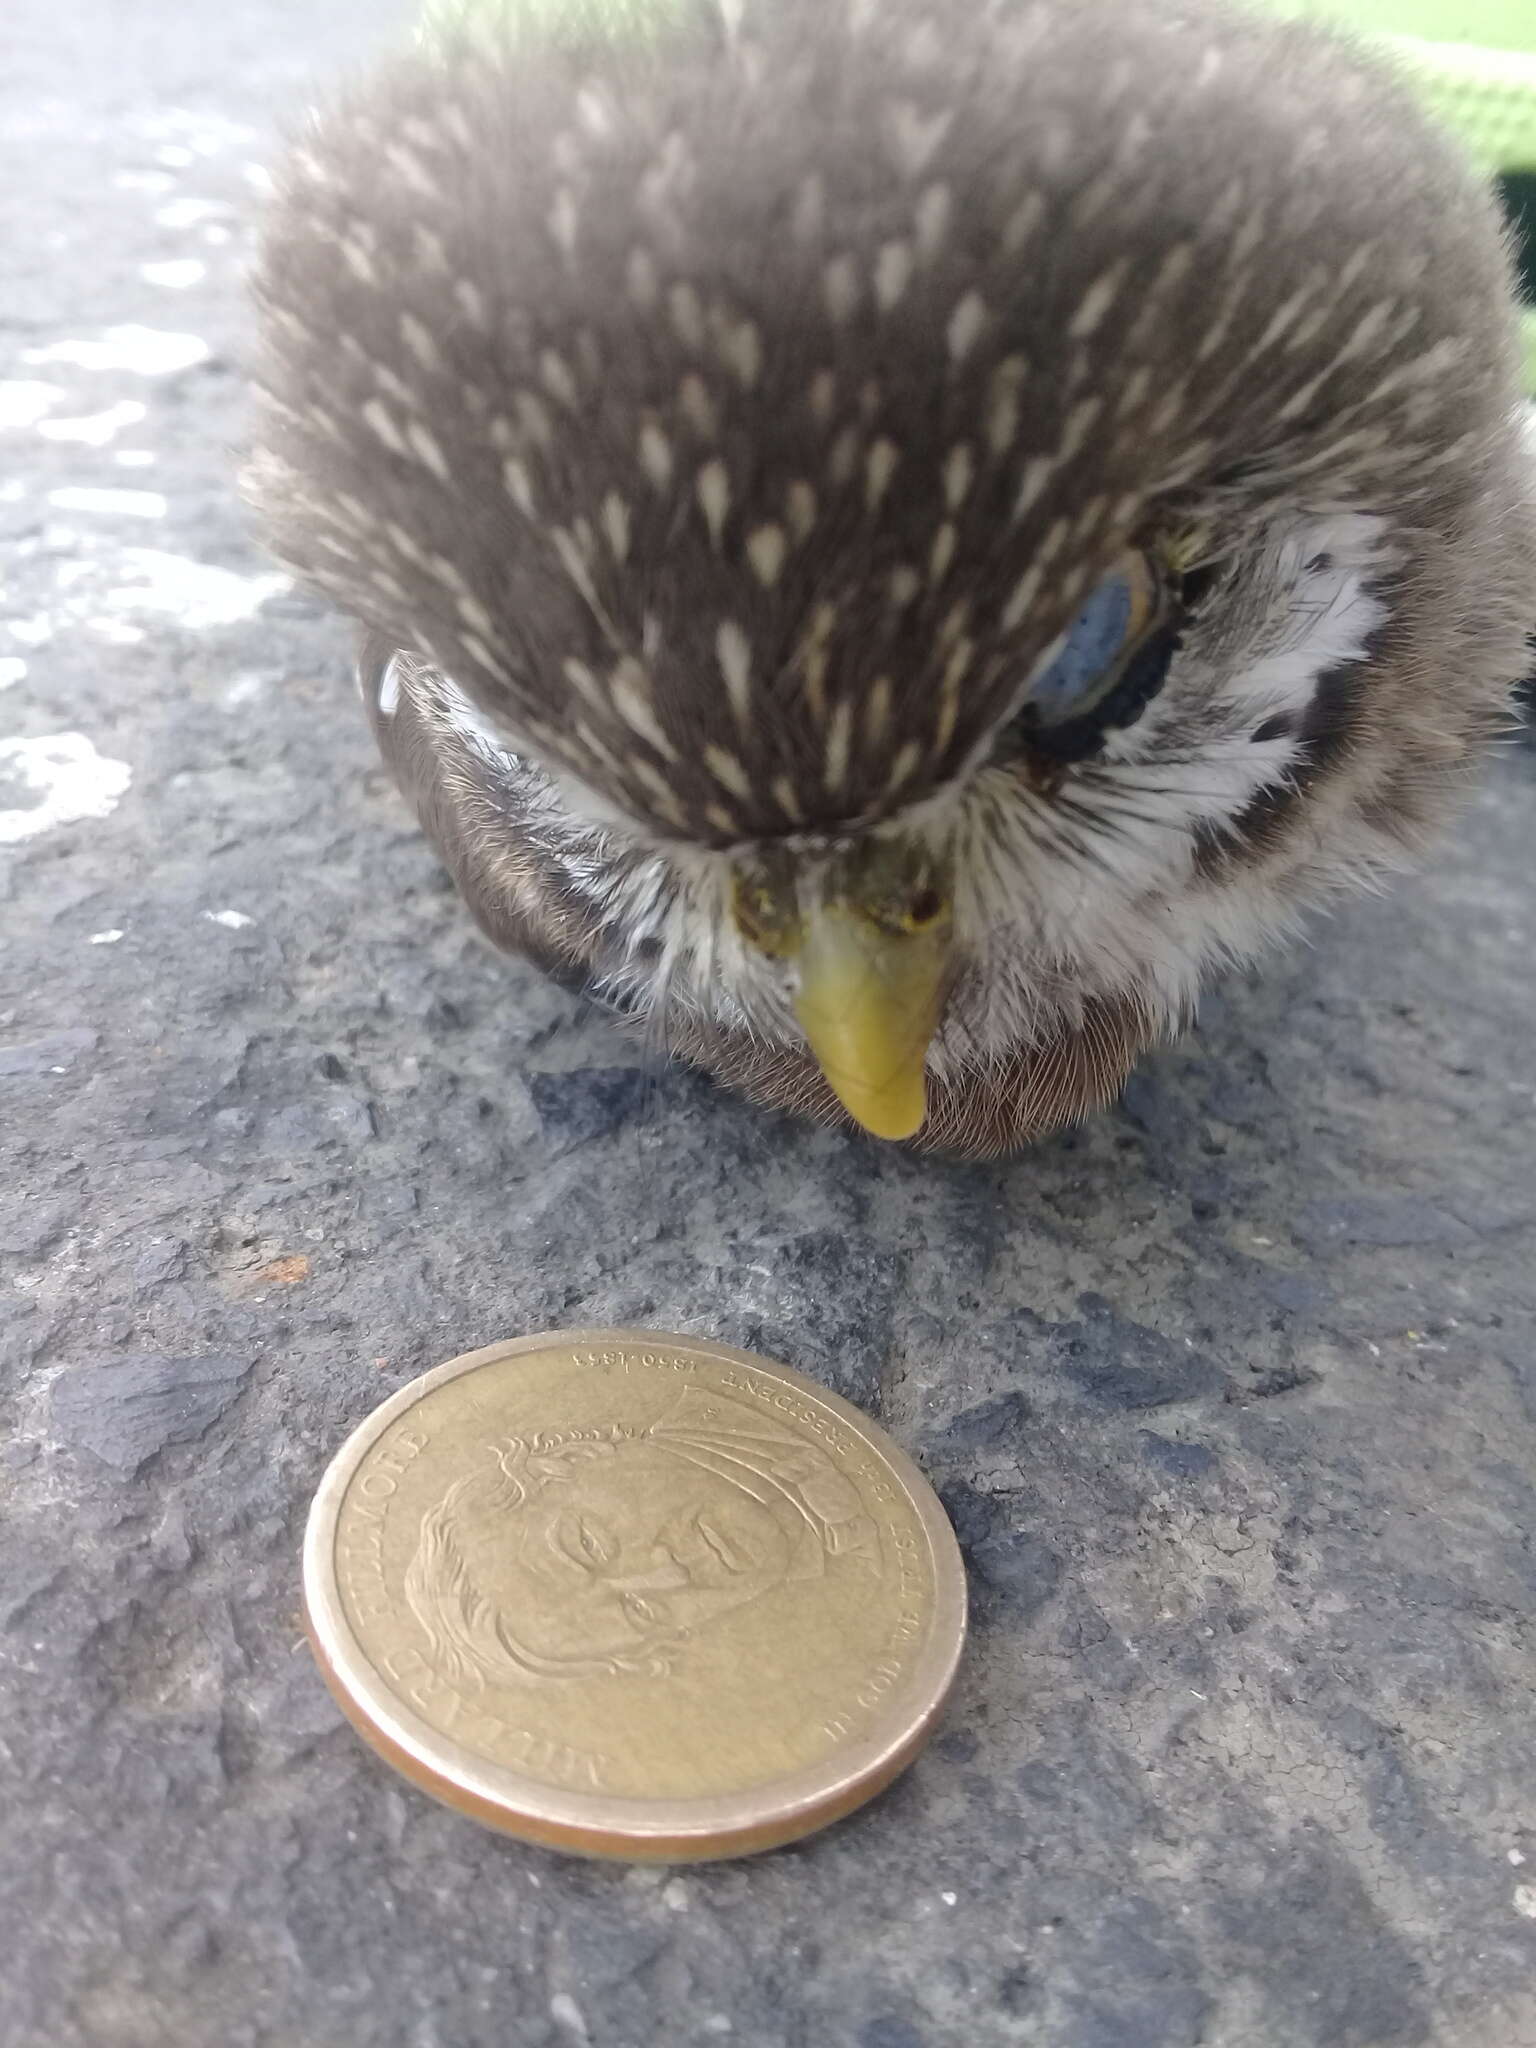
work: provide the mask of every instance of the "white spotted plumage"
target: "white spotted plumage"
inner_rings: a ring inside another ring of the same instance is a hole
[[[1211,674],[1224,677],[1208,706],[1197,760],[1190,759],[1191,732],[1169,703],[1120,736],[1107,758],[1074,771],[1068,786],[1097,807],[1103,828],[1092,835],[1094,890],[1085,892],[1083,843],[1061,830],[1054,802],[1025,792],[1006,769],[978,768],[922,806],[917,828],[937,848],[953,848],[964,885],[955,903],[959,937],[976,962],[934,1047],[935,1071],[958,1069],[1046,1031],[1065,988],[1078,999],[1131,985],[1168,1030],[1188,1014],[1203,976],[1219,962],[1251,957],[1296,923],[1285,892],[1254,889],[1241,908],[1219,892],[1191,888],[1196,828],[1229,819],[1296,757],[1294,737],[1253,745],[1254,727],[1307,704],[1321,674],[1360,655],[1385,615],[1371,582],[1390,570],[1379,521],[1348,515],[1311,521],[1267,542],[1246,609],[1247,666],[1227,670],[1219,641],[1175,679],[1186,693],[1203,694]],[[652,846],[638,862],[600,803],[585,811],[579,791],[540,799],[541,830],[554,857],[617,934],[666,908],[667,948],[650,969],[631,962],[625,994],[644,1014],[675,1008],[770,1035],[790,1029],[792,980],[786,968],[733,942],[728,911],[732,852]],[[1402,857],[1384,836],[1360,833],[1347,861],[1321,859],[1315,885],[1323,895],[1360,869],[1386,871]],[[854,738],[852,706],[834,706],[824,747],[824,774],[833,787],[846,775]],[[460,691],[445,700],[445,722],[483,752],[487,727]],[[706,762],[724,791],[744,799],[751,783],[738,754],[710,748]],[[892,682],[882,677],[863,711],[866,730],[891,716]],[[798,842],[810,877],[836,846],[813,835]],[[963,639],[951,651],[948,678],[957,686],[971,653]],[[504,771],[537,784],[537,771],[501,748]],[[1035,964],[1044,956],[1055,963],[1049,999]]]
[[[1150,10],[1119,0],[941,11],[934,0],[735,0],[716,32],[680,22],[663,66],[552,47],[528,64],[424,49],[313,129],[296,158],[260,281],[267,362],[251,485],[283,557],[405,655],[381,667],[370,705],[385,747],[477,901],[578,903],[595,984],[616,986],[664,1037],[700,1025],[756,1048],[794,1047],[793,968],[742,943],[731,922],[731,873],[766,847],[786,852],[812,896],[837,849],[890,835],[953,860],[958,976],[931,1063],[950,1077],[1103,1028],[1104,1005],[1135,1014],[1142,1039],[1184,1018],[1203,976],[1291,927],[1303,906],[1384,869],[1421,839],[1497,718],[1531,581],[1530,507],[1512,450],[1506,272],[1491,211],[1391,86],[1317,30],[1231,16],[1217,0]],[[1146,702],[1079,753],[1018,738],[1034,687],[1083,601],[1127,550],[1215,577]]]

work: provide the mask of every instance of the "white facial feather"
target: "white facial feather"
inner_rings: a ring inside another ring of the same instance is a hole
[[[401,685],[401,657],[398,653],[389,660],[379,680],[377,699],[379,713],[386,718],[394,717],[398,709]]]
[[[1327,672],[1361,657],[1387,612],[1371,585],[1392,569],[1381,520],[1352,512],[1313,517],[1268,537],[1217,598],[1208,628],[1194,632],[1141,720],[1112,734],[1098,758],[1072,767],[1045,793],[1002,762],[981,766],[880,829],[954,848],[957,951],[964,968],[929,1059],[941,1076],[1040,1040],[1079,1017],[1088,998],[1134,996],[1171,1031],[1188,1018],[1200,983],[1212,966],[1252,956],[1295,927],[1295,904],[1245,876],[1234,887],[1196,884],[1197,831],[1219,831],[1285,776],[1298,751],[1293,729],[1259,741],[1253,734],[1276,717],[1298,722]],[[600,994],[640,1014],[664,1038],[669,1023],[691,1015],[774,1042],[795,1042],[793,970],[744,943],[731,919],[731,853],[647,841],[586,787],[548,780],[510,750],[456,685],[437,677],[414,686],[430,714],[515,786],[531,835],[612,940]],[[1318,879],[1318,894],[1390,863],[1393,850],[1360,843]],[[815,887],[823,849],[802,843],[802,887]]]

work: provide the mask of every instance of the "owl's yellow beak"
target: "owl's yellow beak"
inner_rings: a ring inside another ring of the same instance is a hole
[[[893,1140],[911,1137],[926,1115],[925,1060],[947,993],[951,925],[946,914],[916,929],[889,929],[848,904],[832,900],[806,914],[796,955],[800,984],[795,1012],[825,1077],[850,1115],[874,1136]]]

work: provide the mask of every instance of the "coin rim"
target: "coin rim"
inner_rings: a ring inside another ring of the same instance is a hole
[[[388,1763],[435,1798],[506,1833],[579,1853],[645,1860],[691,1860],[745,1854],[796,1839],[857,1808],[890,1783],[924,1746],[953,1686],[966,1631],[966,1585],[958,1541],[930,1483],[910,1457],[852,1403],[793,1369],[747,1351],[683,1333],[625,1328],[556,1330],[496,1343],[456,1357],[410,1382],[363,1419],[333,1456],[311,1505],[302,1551],[306,1629],[322,1674],[349,1721]],[[875,1715],[867,1733],[815,1764],[737,1793],[646,1798],[565,1790],[474,1754],[414,1713],[369,1659],[345,1614],[335,1567],[336,1528],[349,1485],[374,1444],[396,1421],[445,1383],[512,1357],[618,1346],[679,1349],[766,1375],[789,1386],[855,1432],[902,1483],[928,1540],[934,1578],[932,1627],[910,1678],[896,1698],[909,1703],[898,1716],[888,1707]]]

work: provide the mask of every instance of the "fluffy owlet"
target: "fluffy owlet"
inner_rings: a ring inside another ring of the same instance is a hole
[[[528,17],[428,38],[321,114],[285,170],[257,276],[265,363],[250,488],[278,553],[365,628],[360,683],[381,748],[484,928],[755,1098],[978,1154],[1017,1144],[1111,1096],[1141,1049],[1185,1024],[1204,978],[1292,930],[1305,907],[1400,864],[1441,820],[1505,712],[1536,606],[1536,572],[1509,271],[1493,200],[1392,78],[1330,34],[1200,0],[630,0],[624,21]]]

